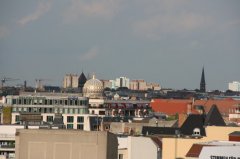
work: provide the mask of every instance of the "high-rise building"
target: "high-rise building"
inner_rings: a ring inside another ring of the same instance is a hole
[[[67,74],[64,76],[63,87],[66,88],[78,88],[78,80],[79,76],[76,74]]]
[[[206,88],[205,77],[204,68],[203,66],[202,72],[200,86],[200,91],[202,92],[206,92]]]
[[[133,90],[147,90],[147,84],[145,80],[132,80],[130,83],[130,89]]]
[[[129,82],[130,84],[129,80],[130,82],[129,78],[125,77],[119,77],[121,78],[116,78],[115,85],[117,88],[120,87],[125,87],[129,88]]]
[[[228,84],[228,89],[234,91],[238,91],[239,93],[240,89],[240,82],[238,81],[234,81]]]

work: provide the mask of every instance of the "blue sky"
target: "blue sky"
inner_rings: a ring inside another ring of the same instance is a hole
[[[227,90],[227,83],[236,80],[240,80],[240,6],[240,0],[203,0],[199,1],[195,0],[100,0],[38,0],[34,1],[26,0],[17,1],[11,0],[0,0],[0,77],[21,78],[17,83],[27,80],[29,84],[33,85],[36,78],[52,79],[45,84],[61,85],[63,77],[66,73],[75,73],[80,74],[82,70],[87,74],[94,72],[101,79],[114,79],[121,76],[126,76],[132,79],[144,79],[149,82],[158,82],[164,87],[181,89],[185,88],[192,89],[199,88],[201,70],[204,64],[207,90],[217,89],[222,90]]]

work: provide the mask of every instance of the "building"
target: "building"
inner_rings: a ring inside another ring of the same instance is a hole
[[[240,92],[240,82],[238,81],[234,81],[228,84],[228,89],[232,91]]]
[[[125,87],[129,88],[129,82],[130,82],[129,78],[125,77],[119,77],[121,78],[116,78],[115,83],[115,87],[117,88],[121,87]]]
[[[118,137],[118,144],[119,142],[118,149],[118,159],[161,159],[162,153],[162,145],[161,138],[155,137],[144,137],[140,136],[136,137],[132,136],[121,136],[123,137]]]
[[[235,131],[240,131],[240,127],[231,127],[213,126],[207,126],[205,129],[206,134],[207,135],[201,138],[192,138],[180,137],[176,135],[175,136],[162,138],[162,144],[163,146],[162,151],[163,149],[162,156],[164,158],[170,159],[181,158],[185,158],[187,153],[188,153],[191,148],[193,144],[201,142],[207,142],[215,140],[223,140],[228,141],[229,135],[231,133]]]
[[[205,77],[204,68],[203,66],[202,72],[200,84],[200,92],[206,92],[206,86]]]
[[[15,159],[15,139],[16,129],[24,129],[24,126],[22,125],[0,125],[0,159]],[[29,126],[29,129],[37,129],[40,127],[36,126]]]
[[[209,142],[204,142],[193,144],[192,146],[186,155],[186,158],[189,159],[212,159],[210,158],[217,159],[219,158],[224,159],[236,159],[240,158],[240,142],[222,141],[207,141]]]
[[[9,109],[9,114],[3,114],[4,119],[10,121],[9,125],[10,124],[15,124],[17,123],[24,124],[24,121],[20,121],[27,115],[31,118],[37,118],[41,121],[52,124],[57,114],[61,114],[63,119],[62,119],[65,126],[69,129],[73,129],[90,130],[88,103],[89,104],[88,98],[80,96],[79,94],[55,93],[28,93],[24,92],[17,96],[10,95],[6,97],[6,102],[4,105],[4,109]]]
[[[94,131],[89,132],[85,131],[69,130],[63,130],[43,129],[35,130],[25,129],[17,130],[16,135],[16,159],[44,159],[48,158],[57,159],[73,159],[77,158],[86,159],[117,159],[117,149],[118,143],[117,138],[115,135],[108,132]]]
[[[139,90],[144,91],[142,90],[147,90],[147,84],[145,80],[134,80],[130,81],[130,89],[133,90]]]
[[[109,100],[103,97],[103,89],[104,91],[103,83],[99,80],[94,77],[96,76],[93,76],[93,78],[88,80],[85,84],[83,90],[83,94],[84,96],[89,98],[89,113],[94,115],[105,116],[110,116],[114,117],[118,116],[122,117],[126,116],[131,117],[144,117],[148,116],[149,112],[151,109],[149,105],[150,101],[146,100]]]
[[[63,84],[63,88],[78,88],[78,85],[79,81],[78,83],[79,76],[76,74],[66,74],[64,77]]]
[[[106,89],[104,88],[108,88],[112,89],[113,87],[112,88],[112,84],[111,80],[101,80],[103,84],[103,88]],[[114,87],[115,89],[115,86]]]

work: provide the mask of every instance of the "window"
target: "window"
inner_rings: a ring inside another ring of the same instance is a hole
[[[123,154],[119,154],[118,159],[123,159]]]
[[[60,99],[60,105],[64,104],[63,103],[62,99],[61,101]]]
[[[15,122],[19,122],[20,121],[20,117],[21,116],[17,115],[15,117]]]
[[[52,105],[52,100],[48,101],[50,102],[49,105]]]
[[[84,117],[82,116],[78,116],[77,119],[78,124],[79,123],[83,123],[84,121]]]
[[[67,124],[67,129],[73,129],[73,124]]]
[[[74,117],[72,116],[68,116],[67,118],[67,122],[71,122],[71,124],[74,120]]]
[[[65,105],[68,105],[68,101],[66,99],[65,101]]]
[[[74,101],[75,103],[76,106],[78,101],[77,100]]]
[[[16,112],[16,107],[13,107],[12,110],[14,112]]]
[[[53,116],[47,116],[47,122],[52,123],[53,121]]]
[[[99,111],[99,115],[105,115],[105,111]]]
[[[16,104],[16,99],[13,99],[13,104]]]
[[[84,125],[82,124],[77,124],[77,129],[82,130],[84,129]]]

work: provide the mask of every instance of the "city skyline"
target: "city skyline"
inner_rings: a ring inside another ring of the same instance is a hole
[[[37,78],[52,79],[46,83],[53,85],[62,85],[63,76],[68,73],[75,73],[79,75],[82,71],[86,74],[95,72],[98,79],[114,79],[121,76],[125,76],[131,79],[143,79],[149,82],[157,82],[164,88],[185,89],[199,89],[202,68],[205,67],[206,90],[227,90],[229,82],[240,80],[239,68],[240,50],[240,18],[239,1],[190,1],[177,1],[169,0],[157,1],[151,0],[147,2],[143,0],[133,1],[103,0],[93,1],[78,0],[65,1],[47,0],[31,1],[14,1],[2,0],[0,4],[0,78],[7,77],[21,79],[21,84],[25,79],[32,86]]]

